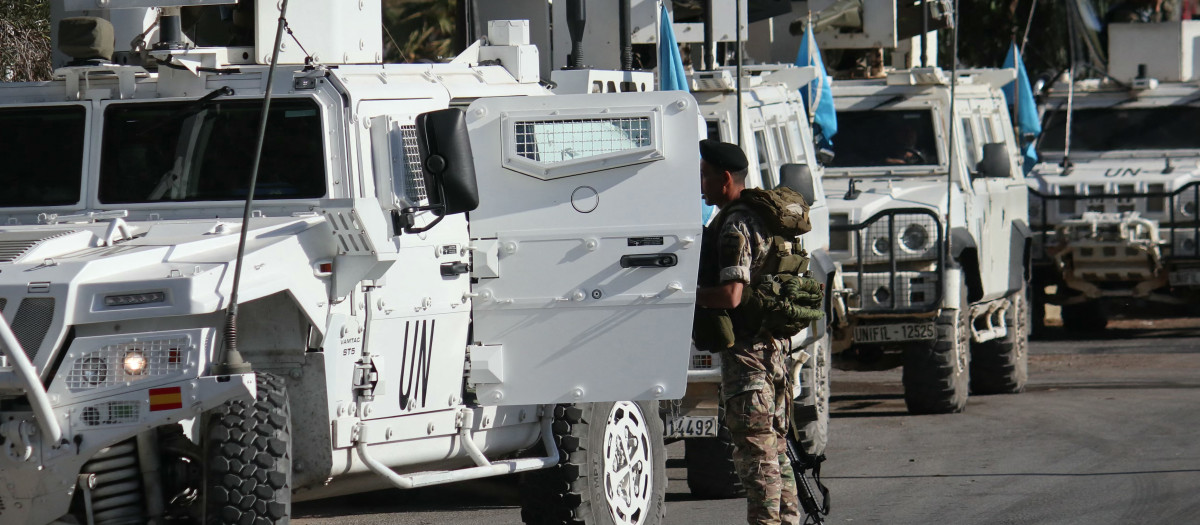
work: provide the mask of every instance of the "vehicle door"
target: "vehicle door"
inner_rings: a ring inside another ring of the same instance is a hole
[[[699,170],[697,105],[689,93],[654,92],[517,98],[479,99],[466,110],[482,204],[469,217],[472,257],[473,344],[470,351],[470,380],[481,403],[492,405],[680,398],[685,389],[699,252]]]
[[[974,191],[979,224],[973,233],[978,247],[979,267],[983,288],[983,299],[995,299],[1002,296],[1008,287],[1009,242],[1009,221],[1006,220],[1011,176],[1007,178],[982,177],[978,169],[978,164],[982,159],[983,145],[1003,141],[995,125],[995,113],[994,100],[982,99],[967,99],[962,105],[968,107],[971,112],[959,119],[963,126],[964,146],[970,150],[965,156]]]

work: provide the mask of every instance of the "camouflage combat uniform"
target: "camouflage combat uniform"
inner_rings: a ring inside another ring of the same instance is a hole
[[[734,330],[737,340],[732,349],[722,352],[722,400],[725,405],[726,423],[733,438],[735,467],[747,493],[749,524],[799,524],[801,520],[794,474],[786,453],[787,407],[791,401],[784,358],[787,342],[756,339],[757,320],[739,319],[734,309]],[[719,282],[740,281],[748,285],[762,265],[769,249],[767,229],[760,218],[745,208],[730,208],[721,226],[721,231],[713,232],[718,237]]]

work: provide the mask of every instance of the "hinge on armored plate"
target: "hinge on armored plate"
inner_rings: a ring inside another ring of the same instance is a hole
[[[352,390],[356,393],[356,398],[360,401],[373,401],[374,395],[374,391],[379,379],[379,375],[378,370],[370,356],[364,356],[362,360],[355,363],[353,375],[353,383]]]

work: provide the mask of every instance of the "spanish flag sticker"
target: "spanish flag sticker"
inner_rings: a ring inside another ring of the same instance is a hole
[[[182,408],[182,400],[181,387],[177,387],[158,388],[150,389],[149,393],[150,411],[174,410]]]

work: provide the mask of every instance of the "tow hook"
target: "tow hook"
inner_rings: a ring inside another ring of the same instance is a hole
[[[0,422],[0,435],[13,445],[5,449],[10,458],[19,461],[28,461],[32,456],[34,439],[38,430],[36,425],[26,420]]]

